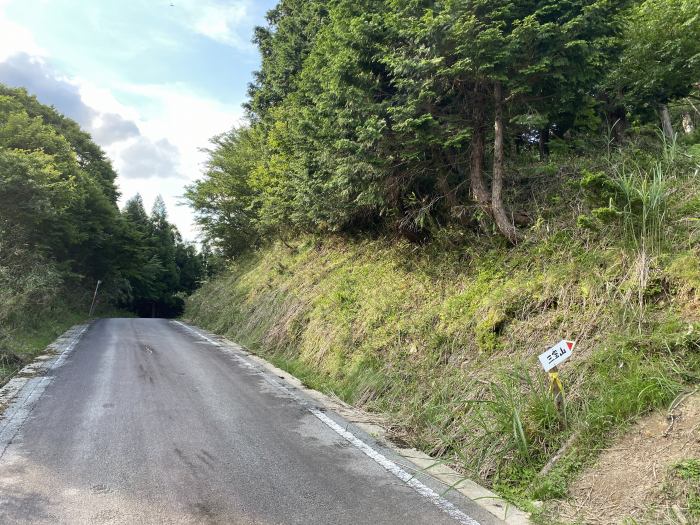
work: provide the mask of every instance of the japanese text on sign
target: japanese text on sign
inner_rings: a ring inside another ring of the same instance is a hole
[[[548,371],[569,358],[572,354],[572,349],[575,343],[574,341],[563,340],[558,343],[539,356],[539,359],[545,371]]]

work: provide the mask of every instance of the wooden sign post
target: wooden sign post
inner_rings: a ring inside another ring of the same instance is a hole
[[[89,313],[89,317],[92,317],[93,315],[96,303],[97,296],[99,288],[102,282],[101,280],[98,280],[96,286],[93,297]]]

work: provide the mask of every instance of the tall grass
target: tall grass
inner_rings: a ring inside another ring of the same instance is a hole
[[[637,295],[635,308],[637,312],[638,330],[642,331],[642,325],[645,315],[645,299],[650,277],[650,270],[656,259],[666,248],[669,228],[669,197],[678,166],[681,153],[676,139],[669,140],[663,137],[661,157],[645,166],[632,162],[623,162],[615,168],[616,176],[615,180],[620,197],[622,225],[625,243],[632,248],[636,256],[635,272],[637,283]]]
[[[659,162],[648,173],[638,168],[630,170],[623,166],[618,173],[617,184],[623,197],[623,226],[626,238],[638,253],[646,257],[660,252],[664,243],[668,205],[667,201],[669,184],[665,172],[665,165]]]
[[[662,158],[664,163],[668,166],[673,166],[677,164],[683,152],[680,144],[678,140],[678,134],[675,132],[672,138],[667,137],[660,129],[658,133],[662,142]]]
[[[677,210],[669,198],[680,182],[696,184],[673,165],[674,151],[666,158],[654,151],[655,157],[628,156],[604,174],[613,211],[607,224],[622,219],[599,244],[578,238],[568,223],[548,237],[507,250],[488,243],[471,245],[466,265],[464,256],[389,243],[384,240],[304,242],[293,252],[280,245],[267,247],[204,287],[188,300],[187,315],[191,320],[236,339],[303,378],[309,385],[336,393],[346,401],[387,415],[395,434],[408,444],[458,465],[469,475],[482,479],[515,502],[524,497],[549,498],[562,496],[570,479],[615,432],[643,414],[672,400],[697,368],[696,333],[664,297],[639,333],[628,315],[627,292],[632,299],[637,288],[629,270],[630,253],[639,254],[643,292],[651,259],[658,258],[654,271],[665,261],[661,255],[676,248],[668,239],[686,234],[673,219]],[[547,380],[535,358],[542,347],[564,334],[580,340],[581,350],[561,372],[566,392],[566,428],[561,423]],[[539,474],[543,466],[575,436],[556,468],[544,477]],[[679,338],[683,343],[670,354],[662,350]],[[688,300],[670,288],[680,302]]]

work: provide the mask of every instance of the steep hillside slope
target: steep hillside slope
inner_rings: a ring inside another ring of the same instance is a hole
[[[663,193],[675,196],[663,217],[663,250],[646,253],[625,242],[625,220],[609,225],[602,235],[587,228],[584,204],[569,194],[562,202],[579,202],[566,215],[554,200],[528,233],[528,240],[511,249],[492,240],[471,239],[466,248],[416,245],[382,238],[360,240],[303,238],[292,245],[276,244],[239,260],[224,275],[206,284],[188,300],[186,318],[240,342],[319,389],[334,392],[348,402],[390,415],[397,438],[449,461],[517,502],[564,497],[569,481],[616,435],[642,414],[667,405],[698,382],[700,374],[700,328],[697,307],[700,296],[700,264],[694,218],[698,213],[697,183],[691,171],[668,182]],[[562,338],[577,340],[573,358],[560,368],[566,401],[564,417],[559,415],[536,355]],[[558,451],[562,458],[539,473]],[[572,191],[571,179],[558,186],[561,191]]]

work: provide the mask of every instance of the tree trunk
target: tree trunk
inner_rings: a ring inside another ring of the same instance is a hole
[[[513,244],[517,243],[518,239],[518,233],[512,222],[509,218],[504,207],[502,196],[502,192],[504,176],[504,137],[503,104],[502,87],[500,82],[496,82],[494,86],[495,117],[494,128],[494,150],[493,171],[492,192],[491,197],[492,213],[497,226],[503,235]]]
[[[690,112],[686,111],[683,115],[682,126],[683,124],[683,129],[686,134],[690,134],[694,132],[695,127]]]
[[[674,132],[668,107],[666,104],[660,104],[659,109],[662,125],[663,132],[667,139],[673,139],[674,135]]]
[[[549,156],[549,149],[550,129],[548,124],[546,127],[540,130],[539,135],[539,152],[540,160],[542,161],[546,160]]]
[[[624,143],[626,132],[629,125],[627,118],[627,113],[624,106],[617,106],[610,114],[611,118],[610,119],[612,123],[612,134],[615,144],[620,145]]]
[[[448,181],[447,174],[442,176],[438,176],[437,181],[437,186],[444,198],[446,204],[450,211],[454,209],[458,204],[456,193],[456,191],[451,188]]]
[[[484,179],[483,166],[485,143],[485,121],[483,101],[477,100],[475,105],[473,133],[471,143],[470,174],[470,181],[472,194],[475,201],[482,211],[490,215],[491,211],[490,195]]]

